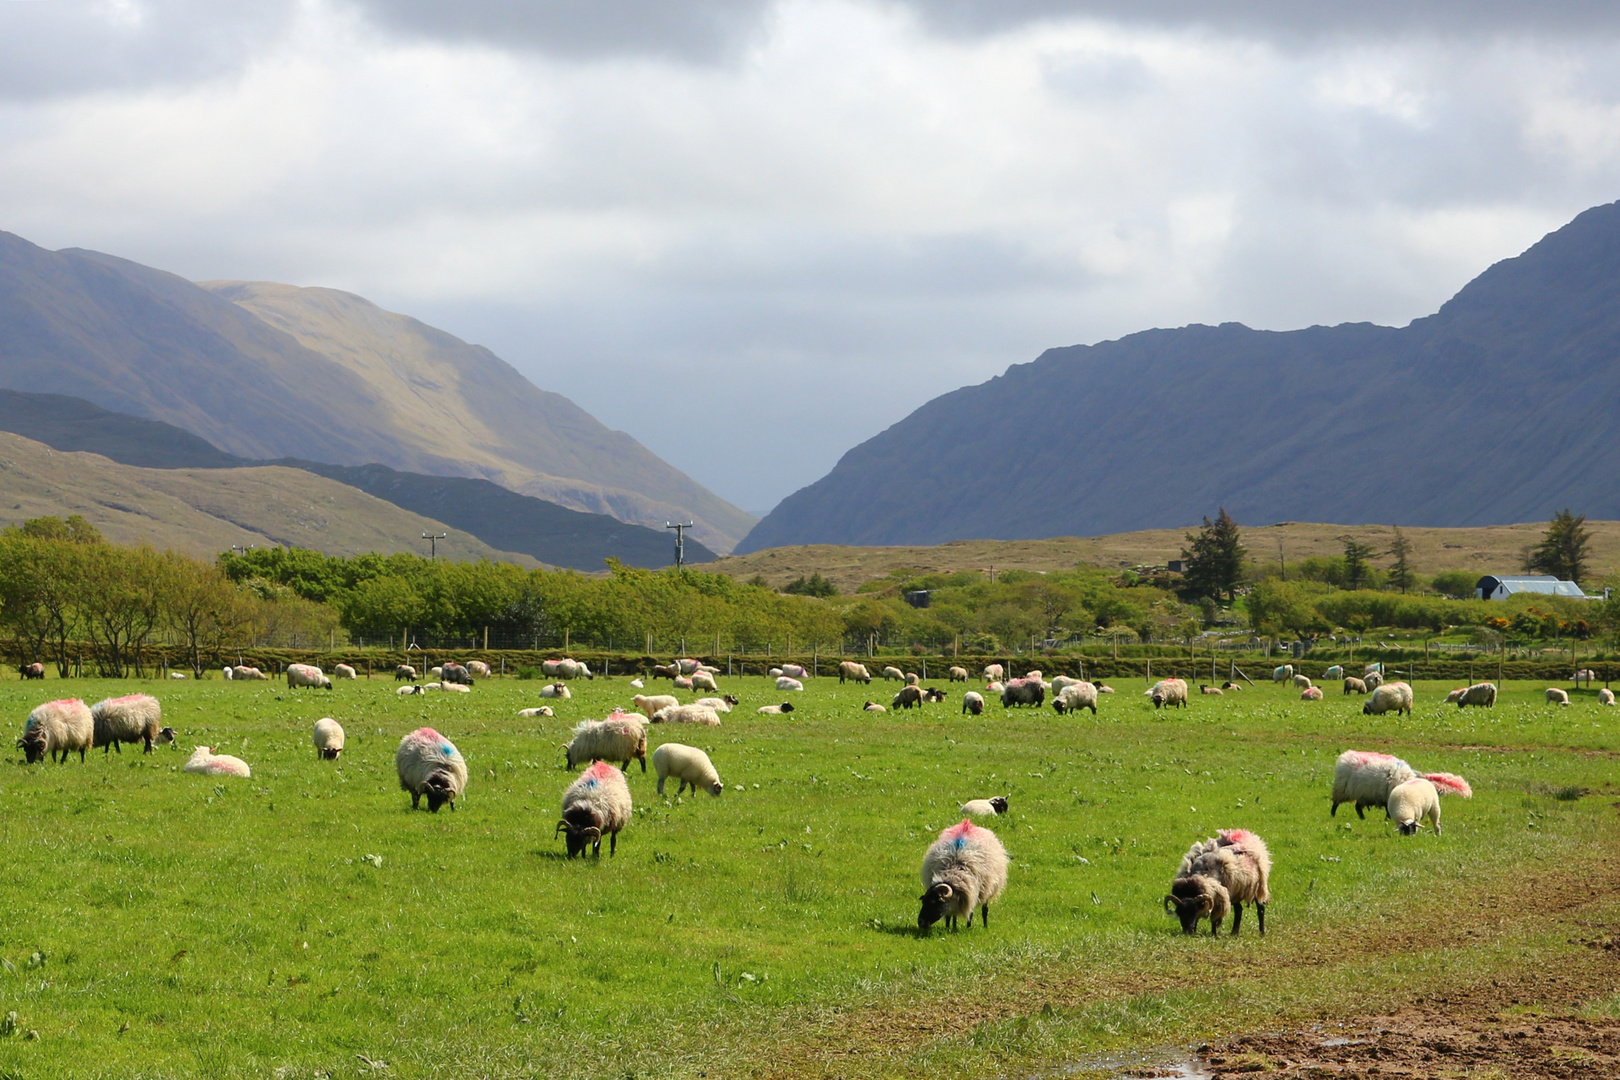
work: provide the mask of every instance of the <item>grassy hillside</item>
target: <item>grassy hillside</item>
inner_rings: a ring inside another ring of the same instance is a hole
[[[1189,528],[1139,531],[1092,538],[1070,537],[1028,541],[962,540],[934,546],[866,547],[819,545],[776,548],[722,559],[704,568],[748,579],[758,573],[777,588],[797,578],[819,572],[845,593],[900,568],[932,573],[962,570],[1013,569],[1039,571],[1069,569],[1081,561],[1111,569],[1164,563],[1180,556]],[[1523,551],[1540,540],[1546,526],[1542,522],[1466,528],[1402,528],[1403,535],[1413,544],[1411,563],[1416,572],[1427,575],[1455,569],[1477,574],[1519,572]],[[1242,529],[1251,557],[1276,565],[1280,545],[1286,561],[1343,554],[1339,537],[1352,536],[1380,551],[1387,550],[1393,532],[1388,526],[1288,523]],[[1589,521],[1594,579],[1620,570],[1620,521]],[[1386,566],[1386,558],[1373,561]]]
[[[14,524],[36,516],[81,514],[114,543],[146,543],[207,558],[234,545],[293,545],[335,554],[426,552],[420,533],[452,532],[439,546],[440,555],[458,559],[489,559],[538,566],[529,556],[500,552],[468,535],[337,482],[298,469],[275,467],[228,469],[148,469],[118,464],[96,454],[62,452],[10,433],[0,432],[0,524]]]

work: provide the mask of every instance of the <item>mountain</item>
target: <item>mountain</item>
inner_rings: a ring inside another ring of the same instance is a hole
[[[93,453],[60,451],[15,434],[0,431],[0,524],[15,524],[34,517],[81,514],[113,542],[148,543],[209,559],[234,545],[293,545],[335,554],[425,552],[421,533],[448,532],[443,522],[407,511],[341,483],[294,468],[268,466],[227,469],[149,469],[120,464]],[[488,559],[536,566],[536,561],[525,555],[499,551],[461,531],[438,545],[439,555],[462,560]]]
[[[53,252],[0,232],[0,388],[81,396],[101,407],[175,425],[230,453],[253,460],[293,456],[344,465],[380,464],[413,472],[484,479],[573,508],[655,526],[677,517],[698,521],[697,536],[716,550],[729,549],[754,520],[658,458],[628,435],[606,428],[563,396],[539,390],[492,353],[344,292],[259,283],[219,282],[204,288],[168,273],[103,254],[75,249]]]
[[[549,565],[600,571],[609,555],[635,567],[660,568],[672,562],[672,543],[667,532],[624,523],[609,516],[576,511],[530,496],[518,494],[485,480],[401,472],[380,465],[340,466],[290,458],[262,462],[225,453],[205,440],[166,423],[115,413],[75,397],[0,390],[0,431],[8,431],[64,451],[83,451],[102,455],[118,463],[158,469],[244,469],[267,465],[302,469],[349,486],[468,534],[497,550],[524,554]],[[687,541],[686,560],[697,564],[715,559],[714,553],[695,540]]]
[[[1543,520],[1565,506],[1594,518],[1620,518],[1620,202],[1590,209],[1524,253],[1491,266],[1434,314],[1398,329],[1359,323],[1268,333],[1234,323],[1148,331],[1097,345],[1054,349],[985,383],[943,395],[847,453],[827,476],[783,501],[738,545],[737,554],[790,544],[933,544],[965,538],[1016,539],[1091,535],[1187,525],[1223,506],[1240,522],[1295,520],[1457,526]]]

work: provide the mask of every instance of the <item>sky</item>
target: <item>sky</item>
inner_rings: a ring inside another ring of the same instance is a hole
[[[0,0],[0,227],[47,247],[92,247],[197,279],[262,279],[346,289],[491,348],[542,387],[562,393],[744,509],[758,513],[827,472],[842,453],[941,393],[985,380],[1052,347],[1105,340],[1150,327],[1235,321],[1273,330],[1362,320],[1399,325],[1430,312],[1491,262],[1514,255],[1588,206],[1620,199],[1620,5],[1602,2],[1048,0],[533,0]],[[1031,401],[1030,424],[1078,424],[1106,402]]]

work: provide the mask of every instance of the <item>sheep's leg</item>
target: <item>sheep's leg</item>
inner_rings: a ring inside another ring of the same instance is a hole
[[[414,810],[419,809],[420,797],[420,792],[416,792],[412,791],[412,809]]]
[[[987,902],[981,905],[981,928],[988,929],[988,904]]]
[[[1356,811],[1359,819],[1363,820],[1365,819],[1364,808],[1362,803],[1358,801],[1356,805]]]
[[[1239,935],[1243,913],[1243,905],[1241,901],[1236,901],[1233,905],[1233,910],[1231,934],[1234,937]]]
[[[1258,931],[1261,937],[1265,935],[1265,920],[1266,904],[1256,901],[1255,903],[1258,925]]]
[[[121,739],[117,739],[115,738],[110,745],[114,749],[121,755]]]
[[[616,844],[617,832],[610,833],[610,857],[616,856]]]
[[[81,759],[81,763],[85,762],[85,758],[87,749],[88,748],[81,746],[80,751]],[[66,759],[66,752],[64,752],[64,762]]]
[[[1330,813],[1330,817],[1336,817],[1336,812],[1339,802],[1335,801],[1331,804]]]

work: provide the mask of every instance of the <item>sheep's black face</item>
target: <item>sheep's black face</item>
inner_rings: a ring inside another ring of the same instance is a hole
[[[45,753],[45,739],[41,733],[31,732],[22,739],[22,747],[25,752],[25,759],[27,763],[32,764],[43,760]]]
[[[454,787],[449,774],[441,770],[430,774],[423,783],[422,794],[427,800],[430,811],[436,813],[447,801],[453,805]]]
[[[174,744],[176,737],[176,731],[171,727],[165,725],[159,732],[154,741],[159,744]]]
[[[1187,879],[1178,879],[1172,886],[1171,894],[1166,897],[1166,906],[1171,909],[1180,921],[1184,934],[1191,935],[1196,934],[1198,922],[1209,910],[1209,899],[1195,881]]]
[[[1164,695],[1158,691],[1152,694],[1151,698],[1153,705],[1157,708],[1161,707],[1164,702]]]
[[[781,707],[781,712],[788,713],[794,711],[794,705],[790,702],[784,702]]]
[[[1407,836],[1415,835],[1418,830],[1418,823],[1415,819],[1410,821],[1403,821],[1398,824],[1398,831],[1400,835]]]
[[[933,887],[920,898],[921,907],[918,918],[918,926],[920,930],[926,930],[945,917],[947,904],[952,894],[950,886],[942,883]]]
[[[1363,705],[1363,715],[1372,715],[1372,711],[1369,703]]]
[[[997,796],[991,798],[989,801],[996,814],[1001,815],[1007,813],[1009,806],[1008,801],[1005,797]]]

